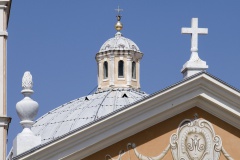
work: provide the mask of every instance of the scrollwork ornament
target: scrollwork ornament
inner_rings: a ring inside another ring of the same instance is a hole
[[[170,139],[170,143],[172,148],[176,148],[177,147],[177,143],[178,137],[176,134],[173,134]]]
[[[224,148],[223,146],[221,150],[223,154],[227,160],[234,160],[227,152]]]
[[[158,156],[154,157],[149,157],[142,154],[138,152],[137,147],[135,143],[128,143],[127,146],[129,160],[131,160],[130,153],[129,153],[131,148],[132,148],[138,160],[162,160],[170,149],[174,160],[219,160],[221,151],[227,160],[234,160],[226,151],[223,147],[221,137],[215,134],[214,129],[211,123],[203,119],[193,119],[195,120],[186,119],[181,122],[177,130],[177,132],[171,135],[169,144]],[[121,151],[117,160],[121,160],[122,155]],[[116,160],[110,157],[112,156],[107,155],[108,160]]]
[[[117,159],[112,158],[109,154],[105,156],[105,160],[121,160],[122,156],[125,154],[124,150],[120,150],[122,151],[119,151],[119,155]]]
[[[135,154],[139,160],[162,160],[169,150],[170,148],[170,143],[161,154],[155,157],[151,157],[145,156],[139,153],[136,148],[136,144],[132,143],[132,145],[131,145],[133,149]]]
[[[170,139],[171,149],[174,160],[184,159],[201,160],[209,159],[214,160],[218,160],[219,158],[220,153],[222,145],[222,142],[220,137],[216,135],[215,134],[214,130],[210,122],[207,121],[202,119],[198,119],[192,120],[187,119],[183,121],[182,121],[179,126],[177,132],[178,133],[173,134]],[[177,143],[179,145],[176,147]]]
[[[216,135],[213,140],[215,144],[214,143],[214,147],[215,151],[220,152],[222,148],[222,142],[220,137]]]

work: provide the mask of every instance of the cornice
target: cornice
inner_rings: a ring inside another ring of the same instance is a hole
[[[8,129],[9,125],[11,121],[11,117],[1,117],[0,115],[0,127],[5,127],[3,128]]]
[[[8,25],[10,14],[11,8],[12,0],[0,0],[0,5],[6,6],[5,7],[7,10],[7,16],[8,14],[7,19],[7,25]]]
[[[137,57],[135,58],[140,59],[143,57],[143,53],[138,51],[128,50],[107,50],[109,51],[99,52],[97,53],[95,57],[96,61],[98,58],[104,57],[106,56],[107,57],[111,55],[116,55],[114,56],[123,55],[129,55],[133,57]]]

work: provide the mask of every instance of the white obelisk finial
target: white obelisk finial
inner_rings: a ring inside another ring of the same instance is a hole
[[[191,34],[191,55],[190,60],[186,62],[183,66],[182,70],[181,71],[183,74],[185,79],[186,78],[197,73],[203,71],[207,71],[205,70],[209,67],[206,64],[206,62],[201,60],[198,55],[198,35],[201,34],[208,34],[208,29],[206,28],[198,28],[198,18],[192,18],[192,21],[191,28],[182,28],[181,32],[183,33],[181,34]]]
[[[13,148],[13,152],[14,156],[18,155],[36,146],[41,144],[41,137],[39,136],[35,136],[33,132],[32,133],[31,128],[34,122],[34,118],[36,117],[38,110],[38,103],[31,99],[30,97],[33,92],[32,88],[33,86],[32,76],[28,70],[27,72],[25,72],[23,77],[22,80],[22,91],[21,91],[24,96],[23,100],[19,101],[16,105],[16,110],[19,117],[21,121],[20,122],[23,128],[23,131],[17,135],[17,136],[14,140]]]

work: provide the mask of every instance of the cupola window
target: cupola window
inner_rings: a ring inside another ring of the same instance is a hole
[[[136,79],[136,62],[133,61],[132,64],[132,78],[135,79]]]
[[[124,76],[124,64],[123,60],[120,60],[118,63],[118,76],[119,78],[123,78]]]
[[[108,77],[108,63],[109,62],[105,61],[103,66],[104,78],[105,79],[109,78]]]

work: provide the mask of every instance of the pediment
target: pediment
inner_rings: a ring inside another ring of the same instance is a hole
[[[40,159],[55,159],[61,157],[66,157],[62,159],[83,159],[128,137],[130,137],[155,125],[165,121],[192,109],[197,108],[213,116],[239,131],[240,129],[240,95],[239,91],[210,75],[205,73],[201,73],[196,75],[156,93],[151,95],[145,99],[135,103],[107,116],[102,118],[97,121],[82,128],[50,143],[31,150],[28,152],[19,156],[25,159],[31,159],[32,157]],[[178,120],[175,125],[175,130],[180,122],[186,118],[182,117],[182,119]],[[189,115],[192,117],[193,114]]]
[[[197,160],[210,160],[235,159],[240,156],[238,150],[240,142],[240,134],[239,130],[229,124],[201,109],[197,107],[194,107],[166,120],[137,133],[118,142],[92,155],[85,158],[84,160],[100,159],[105,160],[166,160],[188,160],[192,159]]]

